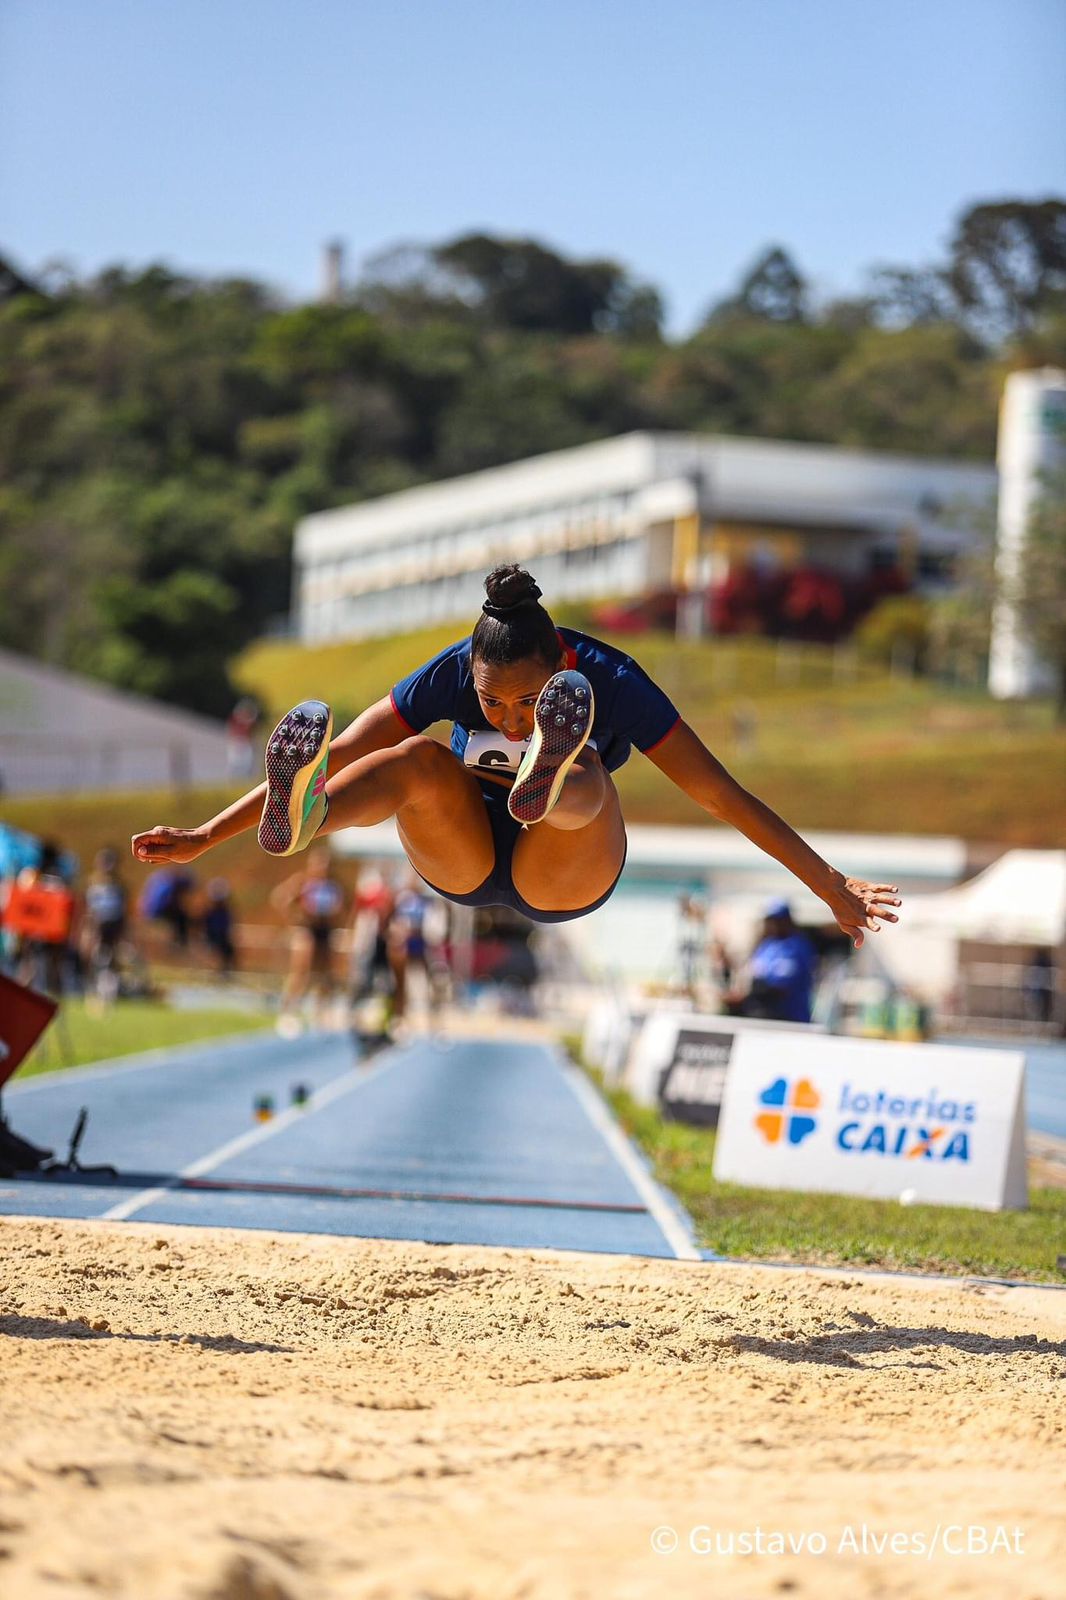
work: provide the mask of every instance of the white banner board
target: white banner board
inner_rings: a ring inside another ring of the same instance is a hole
[[[994,1210],[1028,1205],[1024,1133],[1024,1056],[1021,1052],[859,1040],[793,1033],[770,1036],[747,1032],[736,1036],[719,1121],[714,1163],[714,1178],[756,1187],[829,1192]]]

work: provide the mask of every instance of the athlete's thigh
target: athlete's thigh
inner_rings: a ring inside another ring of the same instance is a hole
[[[426,770],[416,790],[396,815],[397,831],[411,865],[430,884],[449,893],[466,894],[479,887],[491,872],[495,857],[495,846],[481,789],[475,776],[445,747],[436,744],[433,751],[425,751]]]
[[[290,937],[290,970],[294,973],[306,973],[310,971],[312,958],[312,936],[309,929],[302,926],[291,928]]]
[[[329,930],[310,930],[311,936],[310,969],[318,976],[329,975],[332,965],[332,950],[331,935]]]
[[[579,829],[552,829],[546,821],[524,829],[516,841],[511,868],[515,889],[528,904],[543,911],[580,910],[607,892],[618,875],[625,857],[626,834],[614,781],[607,775],[607,790],[602,807],[594,820]]]

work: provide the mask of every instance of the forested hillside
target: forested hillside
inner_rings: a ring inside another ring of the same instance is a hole
[[[659,293],[610,261],[571,261],[532,241],[470,235],[442,246],[390,252],[340,303],[288,306],[254,281],[195,281],[158,266],[134,273],[116,268],[86,283],[0,270],[0,644],[204,711],[223,713],[233,701],[226,663],[288,605],[292,525],[306,512],[637,428],[687,429],[987,460],[993,456],[999,387],[1010,366],[1066,363],[1066,203],[977,205],[957,222],[946,260],[933,266],[872,272],[866,294],[819,304],[785,249],[771,248],[690,338],[666,339]]]

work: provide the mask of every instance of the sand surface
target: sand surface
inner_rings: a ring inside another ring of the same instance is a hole
[[[0,1591],[7,1600],[120,1595],[150,1600],[630,1600],[640,1597],[963,1596],[1050,1600],[1066,1595],[1066,1293],[908,1279],[205,1230],[21,1220],[0,1221]],[[663,1525],[676,1531],[678,1551],[654,1555],[650,1536]],[[945,1554],[982,1537],[995,1551]],[[778,1553],[786,1536],[810,1542],[797,1553]],[[896,1535],[896,1552],[871,1542]]]

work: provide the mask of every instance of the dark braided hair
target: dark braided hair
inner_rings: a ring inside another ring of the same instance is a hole
[[[485,579],[486,600],[472,635],[471,656],[489,665],[508,665],[534,657],[552,667],[560,657],[560,645],[555,625],[547,612],[539,603],[541,591],[529,573],[515,564],[494,568]]]

